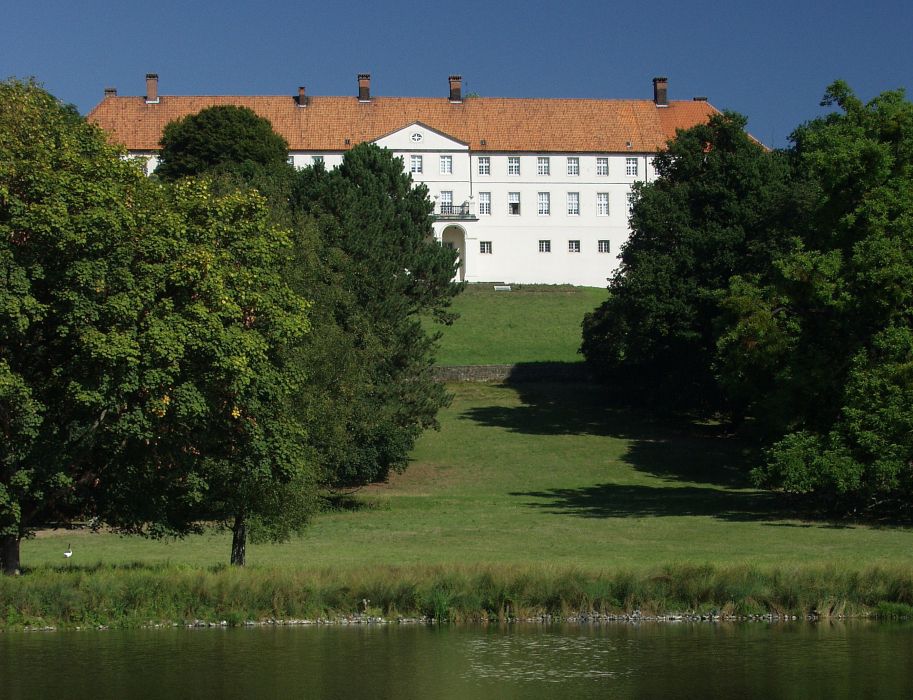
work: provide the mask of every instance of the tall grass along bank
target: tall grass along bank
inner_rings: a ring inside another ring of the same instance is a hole
[[[614,571],[601,573],[529,567],[391,567],[343,572],[260,568],[137,566],[100,566],[91,568],[41,567],[18,577],[0,578],[0,598],[4,628],[105,626],[128,627],[208,621],[233,625],[277,620],[334,619],[355,615],[362,619],[423,618],[443,622],[622,617],[687,616],[723,617],[880,615],[897,618],[913,613],[913,567],[841,570],[831,567],[767,569],[744,566],[720,568],[709,565],[667,565],[647,572]]]

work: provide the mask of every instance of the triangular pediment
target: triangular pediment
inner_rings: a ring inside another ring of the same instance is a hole
[[[395,151],[438,151],[442,150],[451,151],[468,150],[468,144],[418,121],[416,121],[377,139],[373,142],[384,148]]]

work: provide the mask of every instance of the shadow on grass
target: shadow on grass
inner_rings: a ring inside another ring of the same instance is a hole
[[[594,518],[627,517],[697,516],[709,516],[730,521],[760,521],[796,517],[774,494],[763,492],[729,491],[723,489],[694,487],[656,487],[637,485],[602,484],[576,489],[552,489],[543,491],[513,492],[511,496],[532,499],[524,504],[530,507],[542,509],[552,514]]]
[[[638,471],[660,479],[669,485],[625,485],[605,483],[572,489],[557,488],[539,491],[515,492],[510,496],[529,499],[524,505],[557,514],[591,518],[627,517],[708,516],[730,521],[775,521],[809,516],[799,513],[794,502],[774,493],[752,489],[747,475],[751,460],[747,446],[718,424],[700,423],[682,417],[653,415],[627,405],[603,386],[587,382],[522,382],[509,380],[506,384],[519,393],[520,407],[488,406],[469,409],[460,416],[481,425],[529,435],[546,436],[597,436],[626,440],[627,448],[622,460]]]
[[[725,432],[720,425],[700,424],[680,419],[653,416],[623,404],[605,388],[595,384],[579,382],[508,382],[508,386],[518,392],[522,405],[513,407],[491,406],[472,408],[462,413],[461,418],[489,427],[494,427],[529,435],[582,435],[610,437],[629,441],[628,451],[622,459],[638,470],[667,480],[710,484],[731,488],[749,488],[745,445]]]

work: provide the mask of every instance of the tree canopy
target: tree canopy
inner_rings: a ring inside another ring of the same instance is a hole
[[[428,314],[445,323],[452,319],[446,308],[461,287],[453,282],[455,254],[433,241],[430,204],[425,187],[414,187],[400,160],[378,147],[364,143],[346,152],[341,167],[328,172],[320,165],[297,172],[277,157],[269,167],[239,168],[213,156],[185,157],[189,141],[173,139],[162,158],[165,164],[176,159],[188,164],[181,174],[214,177],[220,192],[254,187],[269,198],[272,220],[292,228],[294,244],[283,276],[298,293],[314,302],[310,317],[313,331],[301,340],[299,356],[307,379],[295,402],[317,462],[320,484],[331,489],[348,489],[385,479],[391,470],[405,468],[409,451],[423,429],[434,426],[437,410],[448,401],[445,391],[430,375],[436,338],[424,330],[419,319]],[[228,121],[206,126],[214,142],[232,141],[239,152],[257,151],[260,129],[238,133]],[[163,144],[188,120],[169,126]],[[173,177],[171,169],[165,169],[165,179]]]
[[[218,171],[239,173],[249,177],[261,172],[283,167],[288,159],[288,145],[284,138],[274,131],[269,120],[258,116],[249,108],[230,105],[221,105],[207,108],[166,125],[161,141],[160,162],[154,173],[162,179],[171,180]]]
[[[622,266],[612,282],[610,300],[585,319],[583,350],[589,362],[607,377],[625,374],[657,401],[694,394],[684,405],[739,418],[747,416],[767,455],[753,473],[757,483],[801,495],[835,513],[909,514],[913,495],[913,423],[909,409],[913,395],[913,147],[913,107],[901,91],[887,92],[864,104],[842,81],[830,85],[822,103],[837,110],[799,127],[792,135],[793,146],[782,154],[761,150],[743,133],[744,121],[728,115],[713,118],[710,123],[681,133],[657,161],[658,181],[640,187],[632,218],[633,236],[622,252]],[[654,389],[666,381],[672,396]]]
[[[842,81],[829,87],[823,103],[839,109],[794,131],[792,153],[797,180],[813,195],[806,198],[806,215],[797,221],[793,245],[777,260],[768,283],[755,279],[735,279],[730,302],[733,314],[725,348],[752,347],[735,365],[760,367],[768,398],[753,411],[782,438],[772,446],[767,464],[755,472],[762,483],[817,497],[839,512],[876,511],[908,512],[913,494],[913,434],[909,409],[913,391],[913,203],[913,106],[900,91],[886,92],[864,105]]]
[[[300,420],[290,407],[303,375],[297,347],[308,329],[306,302],[279,276],[291,244],[288,234],[272,224],[264,198],[250,191],[215,194],[206,182],[166,185],[148,179],[92,126],[33,83],[0,82],[0,465],[0,563],[8,574],[19,569],[19,542],[38,524],[94,516],[122,530],[150,534],[183,533],[211,520],[224,521],[238,533],[282,537],[306,520],[313,493],[312,463]],[[243,546],[231,558],[243,562]]]
[[[324,370],[311,373],[313,390],[302,397],[302,411],[333,416],[316,437],[324,483],[335,488],[350,488],[385,479],[390,471],[405,469],[408,453],[422,430],[436,425],[435,415],[448,399],[441,385],[434,381],[431,371],[436,338],[427,334],[420,322],[423,315],[432,315],[445,322],[451,320],[446,308],[462,287],[452,282],[456,255],[433,240],[430,215],[432,209],[425,186],[414,187],[399,158],[374,145],[362,144],[347,152],[340,168],[328,172],[319,166],[301,171],[291,204],[296,213],[310,221],[315,232],[310,263],[299,266],[311,271],[305,287],[316,292],[315,305],[321,330],[306,338],[310,358],[322,358]]]
[[[7,81],[0,84],[0,328],[0,459],[0,533],[4,570],[15,573],[19,565],[19,541],[38,520],[66,518],[81,506],[72,499],[90,463],[92,442],[102,422],[136,386],[131,368],[137,356],[132,337],[135,285],[132,241],[145,177],[106,142],[104,135],[32,82]]]
[[[774,255],[785,246],[784,220],[790,175],[782,155],[767,151],[744,132],[745,118],[732,112],[713,116],[709,122],[681,132],[654,161],[658,180],[634,186],[636,201],[630,218],[631,236],[621,249],[619,268],[611,280],[609,299],[584,320],[582,351],[587,360],[604,378],[637,386],[638,394],[658,405],[717,407],[722,397],[713,371],[722,301],[732,275],[767,270]]]

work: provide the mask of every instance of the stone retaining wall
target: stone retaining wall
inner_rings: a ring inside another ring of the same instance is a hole
[[[571,381],[585,381],[591,378],[584,362],[569,363],[557,362],[539,362],[529,363],[435,367],[434,374],[437,380],[443,382],[529,382],[554,380]]]

